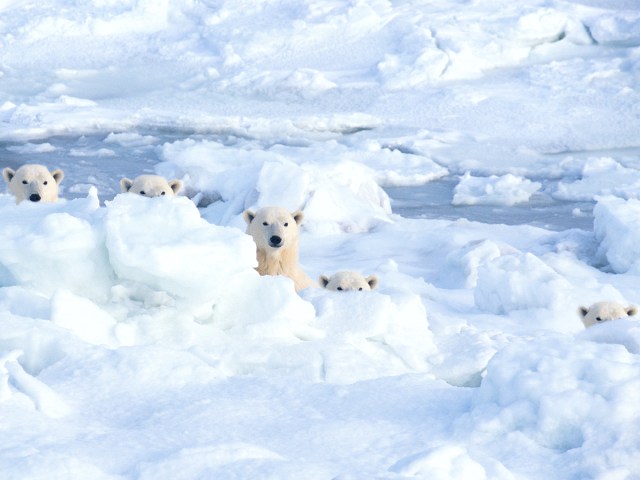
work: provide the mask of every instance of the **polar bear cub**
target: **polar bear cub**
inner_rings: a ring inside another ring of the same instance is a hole
[[[64,176],[63,171],[58,169],[51,172],[45,166],[37,164],[24,164],[15,171],[8,167],[3,169],[3,176],[8,185],[10,192],[14,195],[17,204],[25,200],[33,202],[56,202],[58,199],[58,187]]]
[[[174,196],[183,188],[183,183],[179,180],[175,180],[167,181],[164,177],[157,175],[141,175],[132,180],[123,177],[120,182],[122,192],[126,193],[128,192],[137,194],[148,197],[167,196]]]
[[[256,245],[256,252],[258,263],[257,271],[261,275],[283,275],[293,279],[296,291],[316,285],[301,268],[298,262],[299,238],[299,227],[304,217],[301,211],[291,213],[283,208],[270,206],[261,208],[256,212],[247,209],[242,215],[247,225],[246,233],[251,235]]]
[[[329,290],[336,291],[369,291],[375,289],[378,283],[378,279],[375,275],[371,275],[365,278],[361,273],[353,271],[340,271],[329,277],[325,275],[320,275],[319,280],[320,286]]]
[[[592,304],[589,308],[581,306],[577,309],[580,316],[585,327],[590,327],[599,323],[627,317],[635,315],[637,312],[637,307],[634,305],[630,305],[626,307],[618,303],[609,301],[603,301]]]

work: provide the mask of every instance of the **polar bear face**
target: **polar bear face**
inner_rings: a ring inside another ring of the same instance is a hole
[[[120,182],[121,188],[124,193],[128,192],[137,194],[148,197],[169,196],[175,196],[181,189],[183,185],[180,180],[176,180],[168,181],[161,176],[155,175],[141,175],[133,180],[124,177]]]
[[[583,306],[579,307],[578,312],[585,327],[590,327],[599,323],[627,317],[635,315],[637,312],[637,307],[633,305],[625,307],[622,305],[615,302],[605,301],[595,303],[588,308]]]
[[[371,275],[365,278],[363,275],[357,272],[349,271],[342,271],[336,273],[330,277],[322,274],[319,278],[319,282],[322,287],[334,291],[366,291],[373,290],[378,285],[378,280],[375,275]]]
[[[3,176],[15,198],[17,203],[27,200],[31,202],[56,202],[58,198],[58,186],[64,177],[62,170],[57,169],[51,172],[44,165],[34,164],[25,164],[15,171],[8,167],[3,169]]]
[[[255,212],[247,210],[243,213],[243,217],[248,225],[246,232],[252,236],[259,250],[274,252],[283,249],[295,247],[296,251],[299,233],[299,226],[304,217],[303,213],[299,211],[291,213],[286,209],[278,207],[264,207]]]

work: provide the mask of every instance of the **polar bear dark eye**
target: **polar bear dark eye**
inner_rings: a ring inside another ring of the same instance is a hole
[[[266,221],[262,223],[264,226],[268,226],[268,221],[267,223]]]
[[[288,227],[288,222],[285,222],[284,225],[286,227]]]
[[[166,192],[162,191],[161,194],[162,195],[164,196]]]
[[[43,184],[46,185],[49,183],[46,181],[44,181]]]
[[[25,180],[23,180],[22,183],[26,185],[27,184],[29,183]]]
[[[362,291],[364,289],[361,287],[360,286],[359,291]]]

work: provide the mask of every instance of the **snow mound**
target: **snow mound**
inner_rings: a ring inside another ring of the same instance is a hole
[[[184,299],[190,303],[217,301],[229,285],[242,284],[255,266],[255,245],[249,237],[236,229],[213,225],[203,220],[191,201],[184,197],[151,199],[137,195],[121,194],[107,204],[105,223],[105,243],[114,272],[120,280],[141,283],[149,287],[166,292],[176,299]]]
[[[599,196],[613,195],[621,197],[636,198],[640,181],[640,174],[636,168],[625,167],[619,162],[609,157],[601,157],[599,158],[589,158],[584,164],[581,171],[581,179],[573,181],[560,181],[553,195],[557,198],[567,200],[592,200]]]
[[[636,392],[640,386],[636,373],[640,360],[621,346],[587,342],[576,343],[566,338],[546,338],[537,340],[514,342],[495,355],[488,365],[486,375],[478,391],[470,412],[457,427],[463,430],[471,420],[476,428],[469,438],[487,444],[504,435],[509,435],[514,448],[526,448],[530,458],[547,457],[550,472],[559,478],[570,474],[592,479],[615,469],[623,476],[634,476],[630,468],[637,456],[637,438],[635,433],[640,426],[640,413],[636,407]],[[492,456],[499,461],[505,452],[495,448]]]
[[[453,205],[501,205],[510,206],[520,203],[527,202],[533,194],[541,188],[541,184],[511,174],[507,174],[502,176],[492,176],[485,178],[473,177],[468,171],[460,180],[454,190],[454,194],[452,202]]]
[[[619,319],[615,321],[607,322],[601,325],[595,325],[587,329],[579,335],[579,338],[598,343],[623,345],[630,353],[640,355],[640,321],[634,318],[632,319]]]
[[[16,314],[37,317],[51,326],[33,337],[28,326],[11,326],[12,347],[24,352],[21,362],[31,373],[43,370],[76,351],[78,343],[115,349],[126,346],[159,344],[174,348],[194,348],[219,375],[275,370],[336,384],[429,369],[428,358],[435,350],[425,310],[419,296],[401,290],[387,294],[373,292],[369,295],[336,297],[320,288],[301,297],[295,293],[292,280],[284,277],[260,277],[256,271],[255,243],[242,229],[215,225],[204,220],[195,205],[187,197],[151,198],[121,193],[100,208],[94,188],[86,198],[45,205],[15,205],[9,195],[3,196],[0,218],[9,228],[2,229],[0,255],[2,289],[1,303]],[[266,164],[270,177],[278,177],[278,165]]]
[[[316,308],[317,316],[312,325],[323,332],[324,338],[319,351],[323,361],[322,369],[324,380],[334,383],[348,383],[369,378],[398,374],[408,368],[413,371],[424,371],[429,369],[428,359],[436,350],[428,322],[426,311],[418,296],[406,293],[387,295],[376,292],[350,292],[346,293],[318,290],[307,295]]]
[[[594,208],[594,232],[599,244],[599,254],[604,256],[615,273],[624,273],[631,270],[636,271],[639,266],[638,261],[640,257],[640,200],[634,199],[625,200],[620,198],[608,196],[597,198],[597,202]]]
[[[475,303],[480,309],[498,314],[502,314],[516,310],[525,310],[543,308],[563,308],[568,294],[571,290],[571,284],[541,259],[530,253],[510,254],[493,258],[478,268],[477,284],[474,290]]]
[[[454,478],[471,478],[480,480],[497,479],[512,479],[516,478],[501,463],[481,455],[473,455],[463,445],[451,444],[446,446],[436,447],[431,450],[412,455],[399,461],[390,468],[391,471],[407,477],[440,480],[448,480]]]
[[[87,198],[67,202],[63,200],[53,204],[35,204],[24,202],[17,206],[11,197],[5,196],[0,204],[0,214],[4,227],[0,231],[0,263],[6,272],[2,285],[18,285],[32,287],[45,294],[51,294],[58,289],[65,289],[93,299],[106,299],[111,283],[111,273],[103,233],[97,225],[99,221],[97,192],[94,188]]]
[[[389,198],[377,183],[375,171],[358,161],[350,160],[345,147],[339,148],[340,154],[332,161],[326,162],[313,161],[315,155],[327,154],[306,149],[281,147],[266,151],[249,146],[245,149],[226,149],[221,143],[185,141],[163,146],[163,155],[168,160],[158,166],[159,173],[167,177],[184,179],[188,195],[194,196],[196,201],[209,206],[203,216],[215,223],[242,225],[237,219],[244,209],[273,205],[281,206],[292,211],[304,208],[306,228],[316,233],[357,232],[366,231],[381,222],[388,222],[391,211]]]

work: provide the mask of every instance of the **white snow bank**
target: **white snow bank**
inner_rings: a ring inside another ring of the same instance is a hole
[[[265,151],[249,144],[243,148],[230,148],[216,142],[205,142],[183,141],[163,146],[163,155],[168,160],[157,167],[158,172],[167,177],[184,179],[188,195],[196,195],[196,201],[210,203],[204,215],[212,222],[240,226],[239,216],[244,209],[273,205],[281,206],[292,211],[301,209],[305,211],[305,227],[315,233],[326,233],[367,231],[378,223],[388,221],[391,211],[389,198],[377,183],[375,171],[352,158],[345,147],[336,147],[340,154],[329,160],[320,158],[328,153],[321,149],[282,147]]]
[[[582,332],[574,338],[559,336],[513,339],[496,353],[489,362],[480,387],[474,391],[467,411],[453,421],[453,428],[429,447],[397,460],[389,470],[400,474],[422,478],[437,478],[466,477],[494,479],[512,479],[526,477],[532,464],[543,464],[544,475],[555,478],[568,478],[576,475],[583,478],[603,478],[614,472],[622,478],[634,478],[638,452],[637,433],[640,424],[640,413],[636,407],[640,380],[637,373],[640,360],[628,347],[637,348],[639,321],[623,320],[604,324]]]
[[[524,178],[541,178],[546,188],[561,180],[555,198],[590,200],[600,194],[638,197],[639,12],[635,0],[496,0],[491,2],[354,0],[349,2],[285,1],[48,0],[30,2],[0,1],[0,136],[8,163],[65,161],[67,193],[113,182],[127,171],[146,171],[161,156],[158,173],[187,180],[187,192],[202,208],[181,197],[170,203],[121,195],[101,208],[95,195],[51,205],[16,205],[8,194],[0,197],[0,470],[6,478],[156,478],[161,475],[254,478],[586,478],[636,478],[638,469],[638,322],[620,321],[584,330],[574,309],[586,299],[637,299],[638,205],[630,200],[598,198],[596,230],[556,232],[525,226],[393,216],[381,186],[420,185],[446,174],[513,175],[515,184],[498,187],[488,180],[458,186],[469,200],[505,205],[533,194]],[[346,296],[312,289],[297,296],[288,278],[258,276],[239,212],[270,203],[306,211],[300,260],[311,277],[348,267],[380,276],[380,290]],[[599,270],[607,259],[614,273]]]
[[[516,310],[565,308],[568,295],[572,288],[570,283],[542,260],[531,253],[518,253],[499,256],[491,259],[478,268],[477,284],[474,290],[474,296],[476,304],[480,309],[497,314],[502,314]]]
[[[387,295],[376,292],[336,292],[319,290],[308,292],[304,297],[312,301],[317,311],[317,317],[312,325],[324,333],[324,339],[319,350],[322,361],[323,380],[335,383],[350,383],[364,379],[397,374],[408,369],[415,371],[428,371],[428,359],[436,351],[425,308],[417,295],[406,293]]]
[[[429,369],[428,357],[436,351],[421,298],[400,288],[387,294],[377,293],[339,297],[319,289],[302,298],[295,293],[292,281],[284,277],[260,277],[255,270],[255,243],[242,229],[214,225],[204,220],[193,203],[184,197],[154,199],[122,193],[99,208],[95,188],[87,198],[53,204],[14,204],[10,195],[3,195],[0,222],[11,227],[2,229],[0,254],[1,306],[10,312],[49,320],[57,329],[52,334],[87,344],[117,349],[124,346],[158,344],[178,348],[196,348],[220,375],[275,369],[317,380],[341,383]],[[28,334],[12,324],[12,348],[26,351],[23,363],[36,372],[60,360],[78,347],[74,343],[46,340],[50,354],[28,344]],[[278,179],[278,169],[269,171]]]
[[[619,319],[614,321],[606,322],[601,325],[595,325],[587,329],[580,334],[580,338],[594,342],[606,344],[616,344],[624,346],[629,352],[636,355],[640,354],[640,321],[635,317],[630,319]]]
[[[625,200],[620,198],[608,196],[597,198],[597,202],[594,208],[594,232],[599,244],[599,254],[604,256],[615,273],[624,273],[630,271],[636,271],[640,266],[639,262],[640,258],[640,200],[634,199]]]
[[[471,478],[479,480],[500,479],[513,479],[514,477],[505,466],[493,459],[481,454],[474,455],[465,447],[456,443],[439,447],[404,458],[391,467],[391,471],[410,478],[419,478],[433,480],[449,480],[455,478]]]
[[[619,7],[617,8],[610,8],[607,12],[599,9],[592,11],[585,11],[589,16],[588,23],[591,34],[597,43],[608,45],[636,45],[640,39],[640,13],[633,2],[621,2],[620,6],[616,6],[616,2],[612,2],[612,7]],[[604,7],[607,7],[606,2],[602,2]]]
[[[185,478],[203,478],[214,472],[219,471],[218,475],[224,476],[225,472],[228,472],[229,466],[243,462],[250,462],[254,464],[261,464],[280,463],[286,461],[286,458],[272,450],[255,444],[237,442],[215,445],[181,449],[158,462],[143,462],[137,469],[137,478],[144,480],[151,480],[171,476],[181,476]]]
[[[47,142],[41,143],[27,143],[23,145],[16,146],[12,146],[6,147],[9,151],[22,154],[27,154],[48,153],[53,152],[57,149],[54,146]]]
[[[93,224],[99,221],[97,192],[94,188],[87,198],[67,202],[63,200],[52,204],[35,204],[24,202],[16,206],[12,196],[6,195],[0,197],[0,216],[3,226],[0,232],[0,263],[9,277],[3,280],[2,286],[15,284],[30,287],[48,295],[62,288],[93,299],[106,299],[111,283],[111,273],[102,231]]]
[[[637,371],[640,366],[640,358],[618,345],[608,345],[557,337],[516,341],[499,352],[489,363],[485,377],[474,401],[470,412],[456,427],[461,431],[471,427],[468,449],[480,448],[509,468],[511,474],[517,477],[524,465],[515,465],[509,451],[526,450],[530,462],[546,458],[547,474],[556,478],[564,478],[575,475],[586,478],[595,478],[615,470],[623,477],[633,477],[632,465],[637,464],[638,445],[636,433],[640,427],[640,411],[636,408],[637,392],[640,387]],[[491,443],[508,436],[510,446],[492,448]],[[614,322],[606,326],[616,329]]]
[[[640,172],[635,168],[627,167],[610,157],[593,157],[584,162],[581,172],[581,178],[573,181],[566,180],[559,182],[553,196],[559,199],[570,200],[594,200],[597,196],[610,195],[626,198],[636,198],[640,185]],[[565,161],[570,162],[571,158]]]
[[[44,383],[25,371],[17,359],[23,353],[15,350],[7,354],[0,356],[0,402],[9,398],[14,401],[30,400],[35,408],[47,416],[53,418],[61,418],[68,414],[70,410],[65,401],[54,391]]]
[[[111,266],[119,279],[143,284],[151,288],[164,291],[174,298],[187,300],[191,303],[217,301],[230,285],[239,286],[252,274],[252,268],[256,266],[255,245],[250,237],[237,229],[215,226],[203,220],[191,201],[183,197],[150,199],[142,196],[122,194],[107,204],[105,221],[106,243]]]
[[[510,174],[499,176],[493,175],[487,178],[473,177],[468,171],[460,179],[454,190],[454,194],[452,202],[453,205],[501,205],[510,206],[528,201],[532,195],[540,189],[542,185],[536,182]]]

